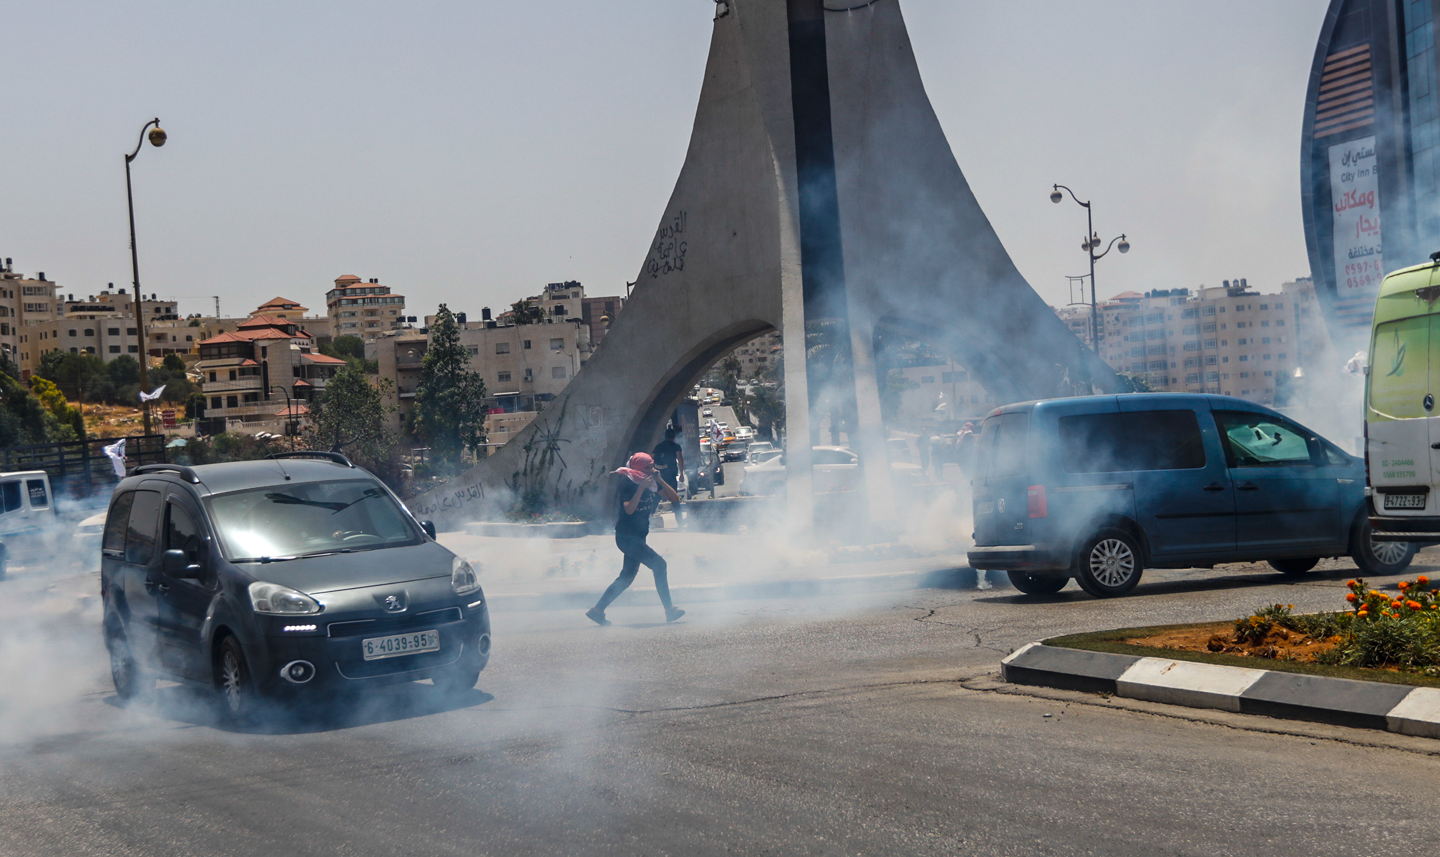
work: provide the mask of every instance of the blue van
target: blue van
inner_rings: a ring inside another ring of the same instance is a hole
[[[1093,597],[1115,597],[1134,589],[1145,567],[1210,567],[1218,563],[1265,561],[1284,574],[1304,574],[1325,557],[1351,556],[1365,575],[1399,575],[1409,564],[1417,548],[1408,543],[1375,540],[1368,520],[1363,459],[1352,456],[1310,430],[1261,405],[1220,395],[1152,393],[1065,398],[1007,405],[990,413],[981,427],[973,485],[974,547],[967,556],[974,569],[1006,571],[1016,588],[1027,594],[1057,593],[1071,576]]]

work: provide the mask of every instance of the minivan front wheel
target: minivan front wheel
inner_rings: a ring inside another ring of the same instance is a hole
[[[1143,571],[1140,548],[1135,538],[1123,530],[1107,528],[1098,532],[1084,543],[1077,557],[1076,579],[1083,590],[1095,597],[1117,597],[1129,593],[1138,583]]]
[[[256,691],[243,651],[235,637],[226,637],[221,644],[216,660],[215,682],[220,693],[220,702],[223,715],[233,722],[245,722],[253,716],[258,702]]]
[[[1368,519],[1362,518],[1356,529],[1352,544],[1351,557],[1363,574],[1370,576],[1401,575],[1409,566],[1417,550],[1417,545],[1404,542],[1376,541]]]

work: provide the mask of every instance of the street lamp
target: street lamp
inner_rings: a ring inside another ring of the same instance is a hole
[[[137,156],[146,139],[157,148],[165,144],[168,135],[159,125],[160,120],[156,118],[146,123],[134,150],[125,156],[125,161],[133,278],[133,301],[136,320],[140,388],[143,393],[148,389],[146,338],[138,269],[138,260],[130,165]],[[143,402],[143,423],[145,436],[151,434],[150,403]]]
[[[294,409],[289,388],[282,385],[271,385],[270,390],[279,389],[284,393],[287,401],[286,420],[286,433],[289,440],[292,453],[295,449],[294,434],[293,428],[298,420],[298,416]]]
[[[1073,200],[1087,210],[1087,237],[1082,242],[1081,249],[1085,251],[1089,257],[1090,271],[1089,276],[1091,288],[1091,327],[1092,345],[1098,356],[1100,352],[1100,334],[1096,296],[1096,287],[1094,274],[1095,262],[1107,255],[1112,246],[1122,254],[1128,253],[1130,245],[1124,234],[1110,241],[1105,250],[1097,254],[1096,250],[1102,242],[1093,229],[1093,214],[1090,201],[1081,201],[1070,188],[1055,183],[1050,198],[1053,203],[1059,204],[1064,198],[1062,191],[1068,192]]]

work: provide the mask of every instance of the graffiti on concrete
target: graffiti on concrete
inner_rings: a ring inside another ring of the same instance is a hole
[[[644,271],[651,279],[684,269],[688,242],[684,239],[689,212],[682,210],[662,223],[657,233],[644,267]]]

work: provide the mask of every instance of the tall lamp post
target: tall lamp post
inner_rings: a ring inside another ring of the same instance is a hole
[[[1124,234],[1110,241],[1105,250],[1097,254],[1096,250],[1102,242],[1093,229],[1093,214],[1090,201],[1080,201],[1072,190],[1066,186],[1055,184],[1050,198],[1053,203],[1059,204],[1063,199],[1062,188],[1078,204],[1087,210],[1087,236],[1083,241],[1081,246],[1089,256],[1091,296],[1091,328],[1092,346],[1098,355],[1100,351],[1100,334],[1096,296],[1095,273],[1095,262],[1102,258],[1119,242],[1117,249],[1123,254],[1128,253],[1130,246]]]
[[[291,451],[293,452],[295,448],[294,437],[294,429],[298,416],[294,409],[290,391],[285,385],[271,385],[270,390],[280,389],[285,395],[287,401],[286,422],[286,432],[290,442]]]
[[[134,150],[125,156],[125,161],[133,278],[133,301],[136,320],[140,387],[142,392],[148,389],[145,322],[142,309],[141,290],[138,271],[138,260],[130,165],[137,156],[147,138],[152,145],[158,148],[164,145],[168,136],[160,126],[158,118],[146,123]],[[143,423],[145,436],[151,435],[151,424],[150,405],[148,401],[143,403]]]

